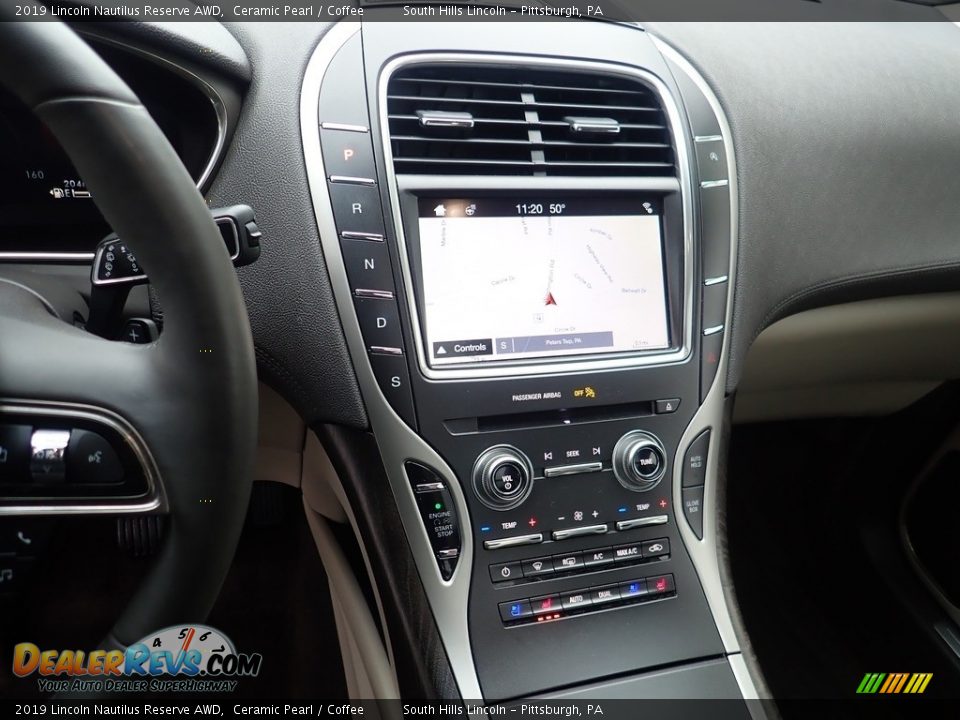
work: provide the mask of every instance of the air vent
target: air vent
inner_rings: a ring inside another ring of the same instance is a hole
[[[614,75],[505,66],[452,64],[418,64],[399,69],[389,81],[387,103],[393,157],[397,174],[481,174],[553,176],[674,176],[674,154],[664,112],[657,94],[641,81]]]

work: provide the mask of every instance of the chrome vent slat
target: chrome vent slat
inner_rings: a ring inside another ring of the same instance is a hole
[[[386,96],[392,155],[397,170],[409,174],[493,174],[516,175],[670,177],[676,176],[674,145],[657,93],[642,81],[617,75],[525,67],[485,65],[481,61],[476,64],[420,64],[404,67],[390,79]],[[443,122],[445,117],[464,117],[461,122]],[[438,122],[424,122],[424,118],[438,118]]]

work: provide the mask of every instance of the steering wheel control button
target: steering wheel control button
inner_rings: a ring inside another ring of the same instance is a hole
[[[31,446],[32,428],[26,425],[10,424],[2,424],[0,428],[0,483],[24,483],[30,481]]]
[[[530,617],[533,613],[529,600],[524,599],[513,601],[499,603],[499,611],[501,619],[504,623],[508,623]]]
[[[551,557],[540,557],[529,560],[522,561],[522,571],[523,577],[528,578],[540,577],[546,575],[554,574],[553,562]]]
[[[369,358],[375,379],[388,402],[397,414],[411,427],[416,428],[416,417],[407,364],[403,351],[397,348],[398,353],[387,353],[371,350]]]
[[[642,527],[654,526],[667,524],[669,521],[669,515],[657,515],[631,519],[617,522],[616,527],[618,531],[623,531],[630,530]]]
[[[151,319],[133,318],[126,322],[119,336],[119,339],[132,344],[146,344],[157,340],[159,336],[159,331],[155,322]]]
[[[488,507],[495,510],[507,510],[517,507],[529,496],[533,486],[533,468],[527,456],[517,449],[510,446],[494,446],[484,451],[476,460],[472,473],[474,489],[481,502]]]
[[[452,496],[447,485],[438,473],[423,465],[408,461],[405,465],[407,476],[413,490],[416,503],[442,578],[446,581],[452,577],[458,562],[461,545],[461,536],[458,517]],[[517,576],[521,575],[518,566]]]
[[[553,556],[553,564],[555,572],[565,572],[578,570],[584,567],[583,553],[577,552]]]
[[[710,436],[710,430],[705,430],[690,443],[684,455],[681,482],[684,488],[704,485],[706,473]]]
[[[395,288],[388,250],[385,243],[370,242],[362,240],[341,240],[341,247],[343,258],[351,288],[356,289],[385,290],[393,293]]]
[[[520,562],[502,563],[501,564],[491,565],[489,569],[491,580],[495,583],[499,583],[518,580],[523,577],[523,573]]]
[[[343,183],[328,183],[328,186],[336,224],[340,231],[352,231],[385,235],[378,187]]]
[[[359,297],[355,297],[354,302],[358,319],[364,340],[368,346],[403,347],[403,340],[399,322],[399,314],[397,303],[393,300]]]
[[[698,540],[702,540],[703,536],[703,510],[704,488],[703,486],[682,488],[682,497],[683,512],[689,526]]]
[[[376,172],[370,134],[366,132],[355,132],[341,129],[321,127],[320,136],[324,165],[328,178],[339,176],[375,178]]]
[[[34,431],[31,437],[31,456],[30,471],[32,479],[38,483],[54,484],[63,482],[66,477],[66,451],[70,440],[71,432],[67,430],[39,429]]]
[[[656,559],[670,556],[670,543],[668,538],[659,538],[659,539],[649,540],[644,542],[641,549],[643,559]]]
[[[655,413],[659,415],[662,414],[670,414],[677,411],[681,402],[679,398],[671,398],[667,399],[655,400]]]
[[[613,471],[619,482],[627,489],[637,492],[647,491],[656,486],[666,473],[666,452],[660,440],[650,433],[638,430],[630,432],[621,437],[614,448],[613,457]]]
[[[712,182],[727,179],[728,175],[726,152],[722,138],[701,136],[697,138],[695,142],[697,162],[700,182]]]
[[[76,428],[71,434],[67,450],[67,480],[72,484],[110,484],[123,482],[124,470],[120,460],[110,443],[102,436],[94,432]]]
[[[543,537],[542,533],[532,533],[523,535],[487,540],[484,541],[484,548],[488,550],[495,550],[534,544],[538,544],[543,542]]]
[[[606,547],[583,552],[584,564],[585,568],[595,569],[614,564],[614,556],[612,547]]]
[[[106,285],[120,283],[134,284],[147,281],[147,277],[137,259],[125,242],[113,235],[103,240],[96,249],[93,263],[91,280],[94,285]]]
[[[595,524],[597,525],[582,526],[557,530],[552,532],[552,539],[556,541],[564,540],[572,538],[593,535],[600,535],[605,534],[608,530],[608,524]]]

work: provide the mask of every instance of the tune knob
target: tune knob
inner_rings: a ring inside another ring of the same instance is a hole
[[[487,507],[496,510],[507,510],[519,506],[530,494],[533,484],[533,472],[531,463],[525,454],[513,447],[505,445],[488,448],[476,460],[473,470],[473,484],[478,497]]]
[[[614,448],[613,455],[613,466],[614,474],[622,485],[631,491],[640,492],[648,491],[658,484],[666,472],[666,451],[657,437],[647,432],[636,430],[628,433],[621,437]]]

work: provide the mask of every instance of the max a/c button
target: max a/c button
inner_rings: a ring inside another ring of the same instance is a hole
[[[629,562],[642,558],[642,544],[637,543],[619,546],[614,549],[614,558],[616,563]]]

